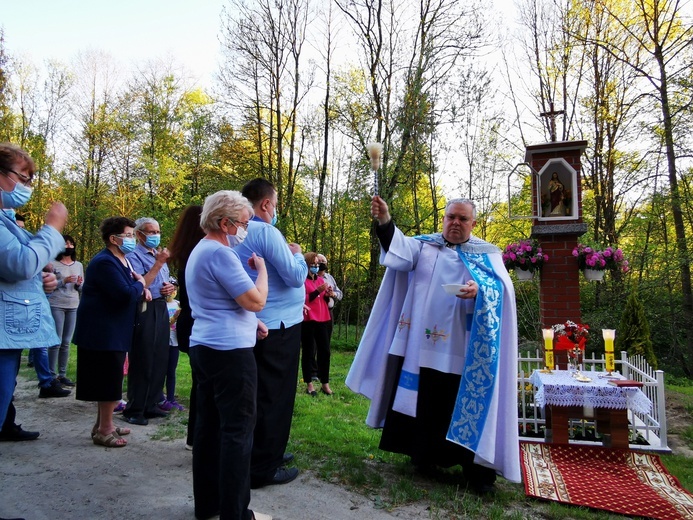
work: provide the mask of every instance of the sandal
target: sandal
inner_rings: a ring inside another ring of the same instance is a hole
[[[102,446],[115,448],[124,447],[127,445],[127,441],[121,437],[117,435],[115,431],[107,435],[103,435],[97,431],[94,435],[92,440],[94,444]]]
[[[131,429],[130,429],[126,427],[115,427],[115,433],[119,436],[123,436],[128,435],[131,433]],[[91,432],[91,434],[92,440],[97,432],[98,428],[95,424]]]

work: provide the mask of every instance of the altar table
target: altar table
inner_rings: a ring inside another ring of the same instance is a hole
[[[535,398],[536,404],[545,409],[546,428],[545,433],[547,442],[562,444],[569,444],[569,419],[594,419],[597,431],[603,436],[603,444],[609,448],[629,448],[627,409],[642,413],[650,413],[652,403],[638,387],[617,387],[609,384],[605,372],[590,371],[581,373],[592,381],[580,382],[573,377],[574,371],[554,370],[550,374],[535,369],[529,381],[536,387]],[[614,373],[611,379],[625,379],[620,374]]]

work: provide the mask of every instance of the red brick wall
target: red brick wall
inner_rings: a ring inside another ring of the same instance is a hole
[[[542,320],[542,328],[547,328],[552,325],[570,320],[581,323],[579,272],[576,259],[572,256],[572,252],[578,241],[578,237],[574,235],[564,235],[557,234],[538,237],[542,249],[550,258],[542,267],[540,286],[540,308]]]

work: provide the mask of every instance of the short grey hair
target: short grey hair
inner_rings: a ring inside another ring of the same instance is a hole
[[[134,229],[136,232],[141,230],[144,226],[148,224],[152,224],[158,226],[160,226],[159,225],[158,221],[153,218],[147,217],[141,217],[135,221],[135,227]]]
[[[205,200],[200,218],[200,223],[201,227],[206,234],[220,229],[220,222],[223,218],[227,217],[234,221],[239,220],[242,209],[248,210],[251,218],[254,216],[253,206],[248,199],[243,196],[240,192],[231,190],[222,190],[208,196]]]
[[[477,211],[475,203],[471,199],[465,198],[455,198],[448,201],[445,207],[446,213],[448,209],[452,204],[465,204],[471,206],[472,210],[472,216],[475,221],[477,217]]]

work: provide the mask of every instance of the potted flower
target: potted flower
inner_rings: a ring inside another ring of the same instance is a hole
[[[536,240],[528,239],[523,240],[507,245],[502,255],[505,267],[509,271],[513,269],[520,280],[533,278],[533,273],[541,268],[544,262],[548,261],[548,256],[544,253]]]
[[[589,326],[585,324],[580,324],[569,320],[564,323],[553,325],[556,356],[559,358],[563,356],[559,352],[567,354],[565,358],[569,366],[571,365],[577,367],[581,364],[585,349],[586,343],[589,337]],[[557,362],[561,361],[558,358]]]
[[[574,249],[572,253],[577,259],[579,268],[588,280],[602,280],[606,270],[619,270],[625,273],[629,270],[628,262],[624,257],[622,250],[609,247],[602,251],[593,248],[583,244],[579,244]]]

